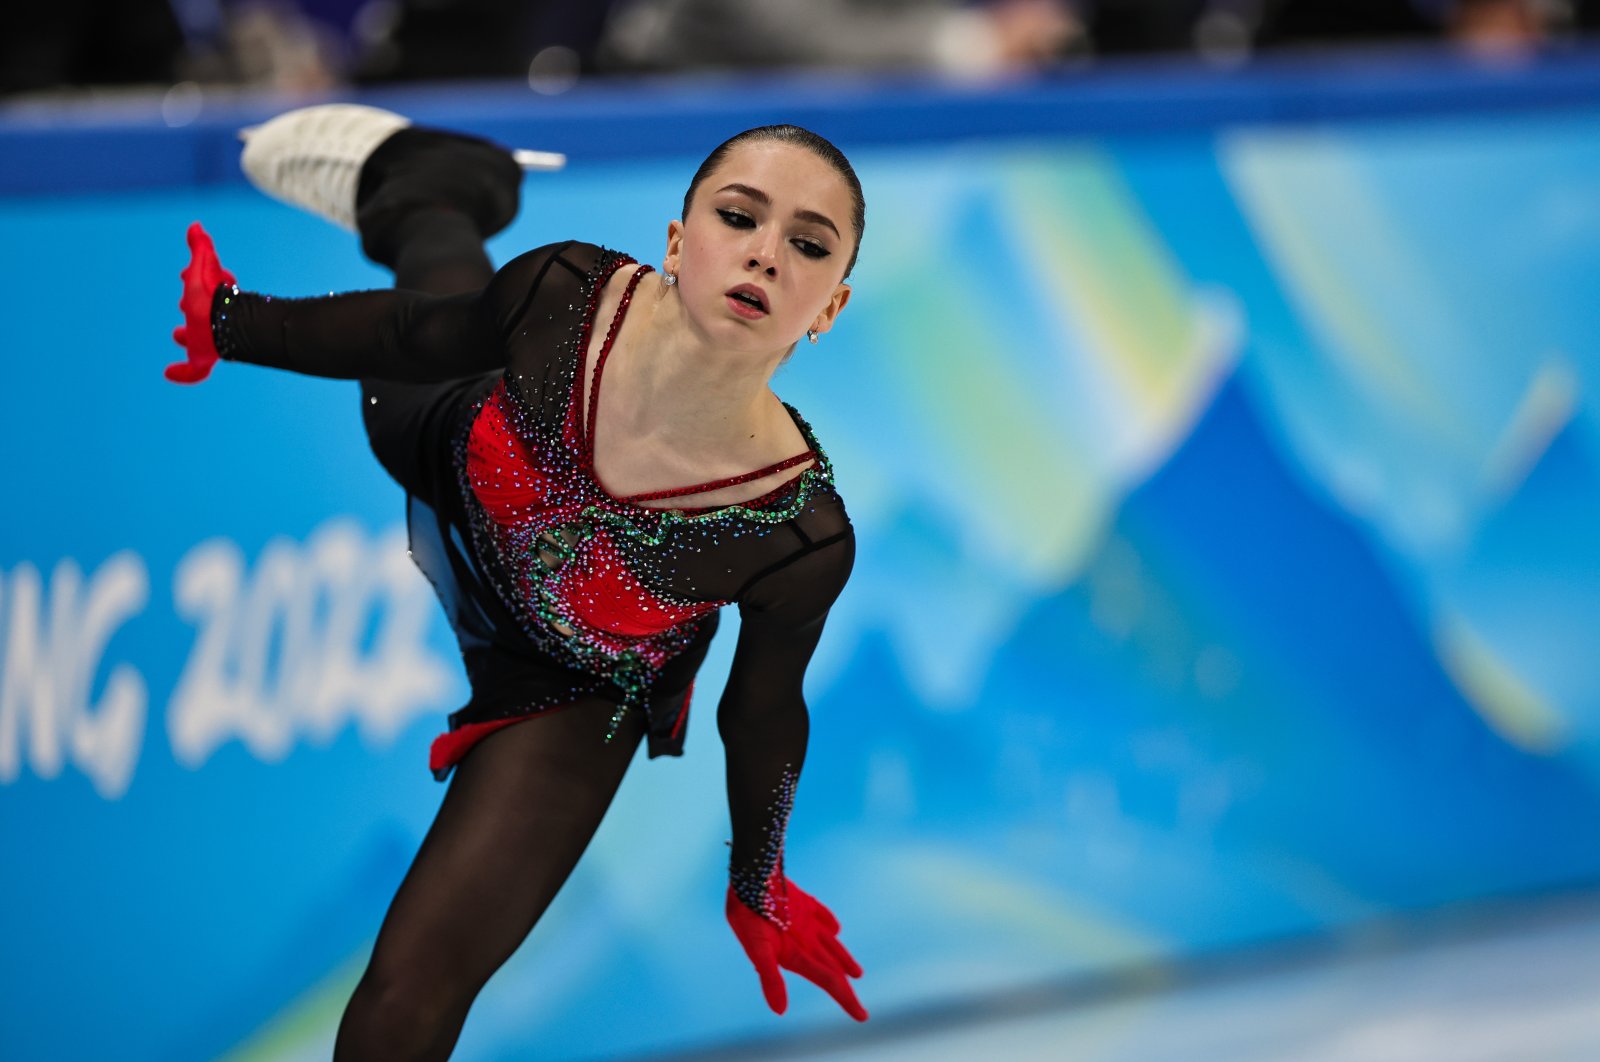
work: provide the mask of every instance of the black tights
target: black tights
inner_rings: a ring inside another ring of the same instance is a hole
[[[610,744],[602,740],[611,714],[603,702],[579,704],[498,730],[473,747],[457,767],[441,807],[384,920],[371,959],[344,1013],[335,1048],[335,1062],[447,1059],[477,992],[529,933],[568,876],[606,812],[644,731],[637,713],[630,713]]]
[[[611,742],[603,740],[614,706],[598,699],[491,732],[458,763],[439,811],[385,917],[369,963],[342,1017],[335,1047],[335,1062],[433,1060],[450,1056],[472,1002],[485,982],[525,939],[569,875],[602,820],[644,733],[638,713],[629,713]],[[368,249],[381,242],[398,287],[446,295],[484,286],[492,274],[478,226],[466,213],[431,206],[383,218],[381,234],[362,222]],[[362,407],[373,449],[391,473],[416,468],[421,437],[425,461],[444,460],[440,447],[425,447],[441,388],[362,380]]]

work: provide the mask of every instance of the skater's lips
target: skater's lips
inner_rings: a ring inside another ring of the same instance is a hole
[[[770,312],[770,306],[766,292],[758,286],[751,284],[742,284],[726,291],[725,295],[731,298],[736,298],[742,296],[755,300],[760,310],[764,312]]]

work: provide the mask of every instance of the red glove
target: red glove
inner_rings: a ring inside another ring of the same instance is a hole
[[[866,1021],[869,1015],[858,1000],[846,977],[859,978],[863,970],[837,938],[841,924],[824,905],[782,876],[775,876],[771,888],[785,892],[789,925],[786,930],[747,907],[729,887],[725,905],[728,922],[758,974],[766,1000],[774,1012],[782,1015],[787,1007],[787,991],[780,967],[793,971],[821,987],[856,1021]]]
[[[210,237],[197,221],[187,229],[187,240],[191,253],[190,263],[181,273],[183,291],[179,304],[185,323],[174,330],[172,339],[187,350],[187,360],[169,364],[164,373],[167,379],[177,383],[194,384],[206,379],[218,358],[211,327],[211,310],[214,293],[219,284],[236,284],[234,275],[220,265]]]

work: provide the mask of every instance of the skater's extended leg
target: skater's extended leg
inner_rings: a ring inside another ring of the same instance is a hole
[[[385,918],[370,963],[344,1013],[335,1050],[335,1062],[432,1060],[448,1058],[476,994],[498,967],[516,950],[562,886],[602,819],[643,734],[643,723],[632,712],[611,742],[604,741],[613,706],[597,699],[499,729],[476,745],[458,765],[443,804]]]
[[[516,215],[522,173],[508,151],[480,139],[418,127],[405,127],[382,140],[361,167],[354,215],[366,254],[394,271],[396,287],[437,295],[451,295],[484,287],[494,272],[483,245],[485,236],[499,230]],[[436,485],[443,480],[437,465],[446,459],[451,403],[459,384],[417,384],[365,379],[360,382],[363,420],[374,454],[397,481],[432,505],[439,504]]]
[[[396,287],[444,295],[483,288],[494,272],[483,246],[484,240],[508,225],[517,213],[522,172],[508,150],[474,137],[420,127],[406,127],[386,138],[362,165],[356,200],[356,218],[365,254],[394,271]]]
[[[413,125],[404,116],[377,108],[353,104],[324,104],[293,110],[241,133],[246,142],[241,161],[245,173],[263,192],[360,233],[364,253],[396,272],[399,287],[445,296],[482,287],[493,273],[481,243],[510,223],[517,213],[522,171],[513,153],[483,138]]]

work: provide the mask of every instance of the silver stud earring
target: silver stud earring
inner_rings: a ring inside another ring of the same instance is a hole
[[[676,274],[672,272],[667,272],[663,271],[663,282],[668,286],[675,286],[678,280],[678,278]]]
[[[814,329],[810,329],[806,333],[807,338],[811,344],[817,344],[819,335],[818,331]]]

